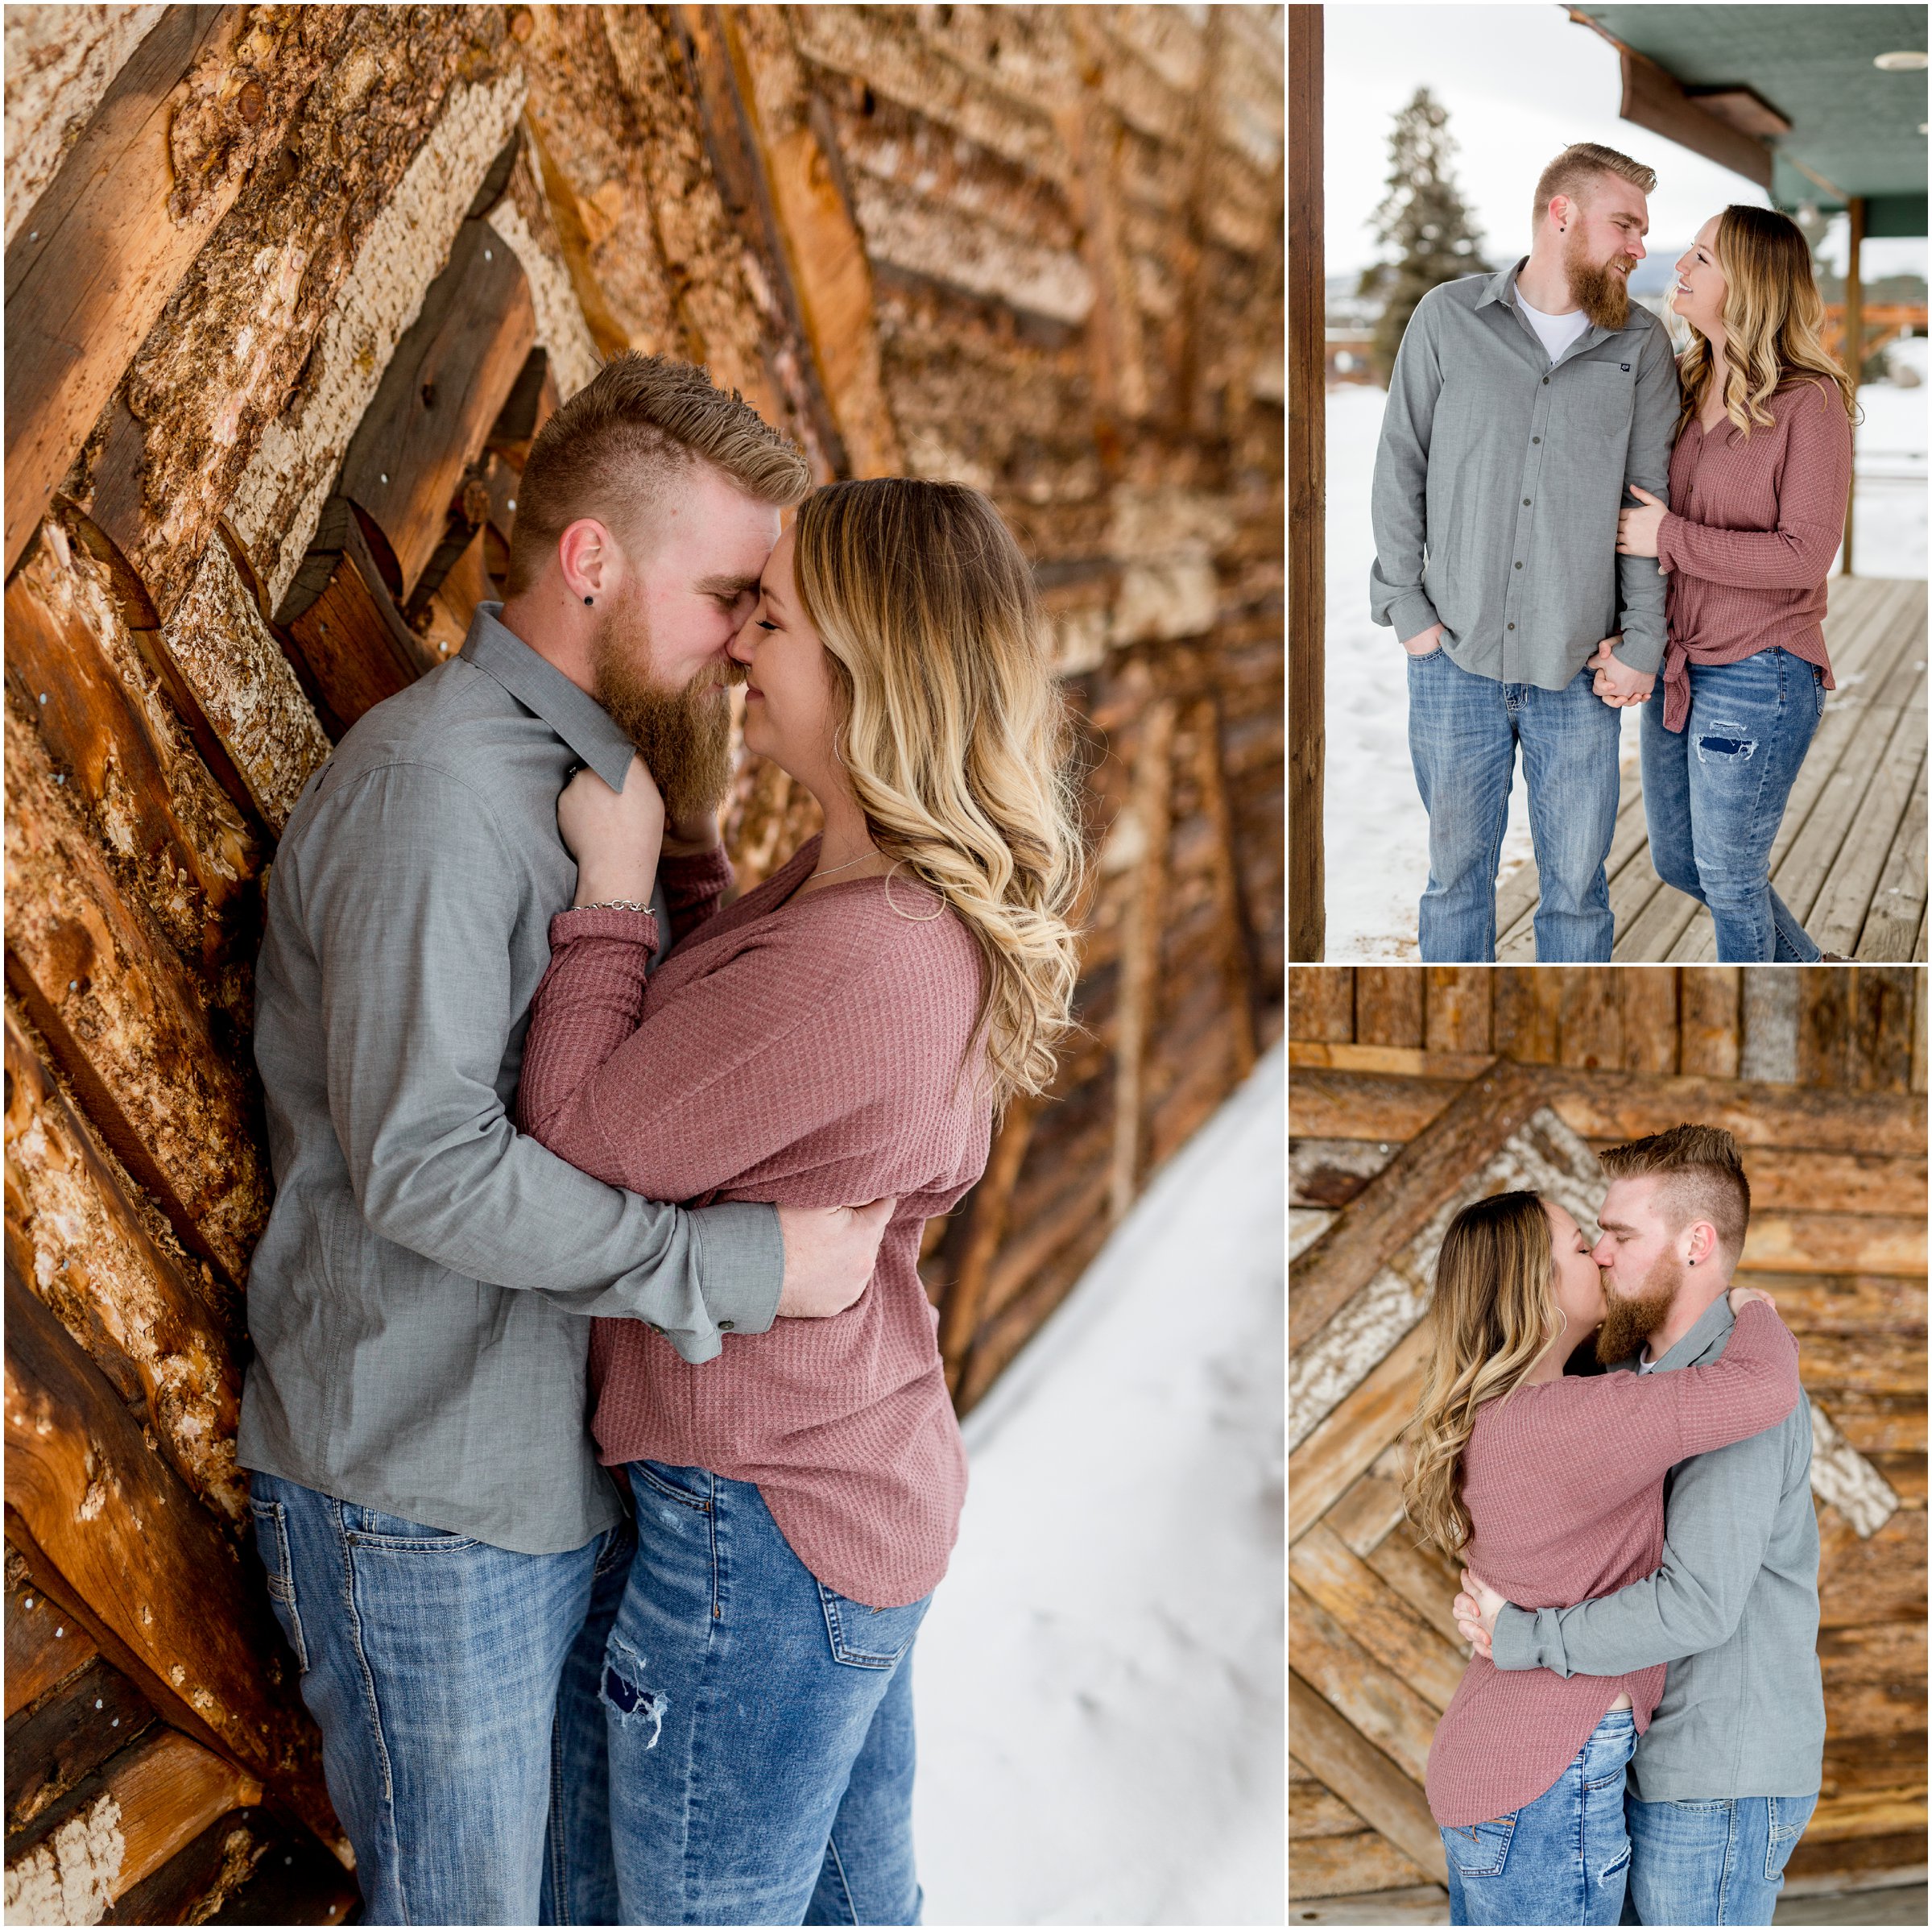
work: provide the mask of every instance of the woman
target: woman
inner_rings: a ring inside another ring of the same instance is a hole
[[[834,485],[810,498],[765,566],[758,604],[730,648],[747,677],[744,742],[811,791],[825,828],[771,879],[722,911],[715,907],[730,869],[718,854],[665,862],[667,893],[693,924],[647,982],[664,808],[647,781],[614,793],[587,769],[562,794],[558,824],[581,868],[577,907],[552,922],[552,963],[535,998],[519,1108],[528,1131],[606,1182],[664,1199],[850,1204],[897,1196],[872,1282],[845,1315],[727,1338],[721,1356],[693,1368],[639,1323],[600,1322],[593,1345],[596,1435],[605,1464],[624,1468],[638,1514],[640,1543],[602,1663],[619,1917],[628,1923],[915,1923],[920,1903],[911,1850],[911,1645],[954,1539],[966,1473],[918,1263],[923,1226],[956,1204],[984,1169],[991,1117],[1012,1095],[1046,1087],[1077,968],[1069,916],[1081,872],[1062,714],[1029,567],[988,501],[961,486],[887,479]]]
[[[1513,1191],[1466,1207],[1450,1224],[1438,1259],[1430,1317],[1433,1332],[1403,1492],[1409,1517],[1425,1535],[1520,1606],[1565,1606],[1622,1587],[1656,1570],[1663,1555],[1663,1476],[1674,1463],[1762,1431],[1788,1414],[1798,1398],[1796,1345],[1761,1294],[1731,1290],[1737,1326],[1720,1361],[1662,1376],[1563,1377],[1566,1358],[1605,1318],[1604,1290],[1587,1239],[1560,1204]],[[1480,1654],[1471,1659],[1432,1740],[1425,1790],[1446,1849],[1453,1923],[1614,1925],[1620,1920],[1629,1856],[1623,1808],[1624,1769],[1662,1692],[1661,1665],[1615,1678],[1500,1671]]]
[[[1632,486],[1641,505],[1620,516],[1619,553],[1655,557],[1668,575],[1665,704],[1646,708],[1641,727],[1642,779],[1653,860],[1661,878],[1709,906],[1723,962],[1818,961],[1821,951],[1770,884],[1770,855],[1790,791],[1834,685],[1822,629],[1827,576],[1843,532],[1852,466],[1853,380],[1822,346],[1823,311],[1802,233],[1782,213],[1734,205],[1707,222],[1679,263],[1672,306],[1695,331],[1678,363],[1683,400],[1669,470],[1669,508]]]

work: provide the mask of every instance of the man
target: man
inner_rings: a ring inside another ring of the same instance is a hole
[[[580,763],[617,788],[657,779],[675,831],[693,843],[716,843],[714,811],[729,768],[725,652],[779,533],[779,511],[807,492],[804,459],[747,407],[686,366],[628,354],[610,363],[545,425],[523,470],[505,605],[482,604],[461,655],[363,717],[305,787],[276,856],[257,984],[256,1041],[279,1194],[249,1282],[253,1340],[238,1439],[272,1598],[323,1736],[329,1791],[355,1849],[368,1922],[515,1924],[537,1921],[559,1676],[600,1577],[628,1563],[629,1527],[586,1431],[587,1315],[644,1319],[693,1362],[783,1316],[831,1315],[863,1289],[892,1203],[817,1213],[734,1203],[688,1212],[602,1186],[515,1132],[510,1122],[532,996],[548,960],[548,920],[572,903],[578,880],[555,822],[558,791]]]
[[[1818,1538],[1809,1481],[1811,1439],[1809,1405],[1802,1392],[1796,1408],[1773,1428],[1678,1464],[1666,1479],[1665,1550],[1657,1572],[1611,1596],[1570,1608],[1529,1612],[1506,1604],[1468,1573],[1454,1608],[1466,1636],[1503,1669],[1549,1667],[1558,1673],[1613,1675],[1668,1662],[1665,1692],[1628,1766],[1625,1809],[1632,1849],[1624,1921],[1653,1924],[1769,1924],[1789,1855],[1810,1817],[1821,1784],[1825,1717],[1817,1652]],[[1603,1203],[1597,1249],[1608,1310],[1596,1351],[1616,1371],[1671,1372],[1720,1359],[1735,1323],[1727,1298],[1748,1221],[1748,1187],[1732,1137],[1718,1128],[1682,1125],[1601,1155],[1612,1182]]]
[[[1679,392],[1664,325],[1628,298],[1628,275],[1642,260],[1653,171],[1614,150],[1587,143],[1568,147],[1545,168],[1537,187],[1532,252],[1499,275],[1464,278],[1433,288],[1416,307],[1392,371],[1373,482],[1372,620],[1392,626],[1407,652],[1411,760],[1429,820],[1429,878],[1419,912],[1424,960],[1488,962],[1495,956],[1495,884],[1518,743],[1521,748],[1541,895],[1534,922],[1538,961],[1609,961],[1613,934],[1605,870],[1618,805],[1619,707],[1648,696],[1665,645],[1662,580],[1654,560],[1615,555],[1619,507],[1632,483],[1663,500]]]

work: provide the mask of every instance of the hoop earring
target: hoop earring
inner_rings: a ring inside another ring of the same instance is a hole
[[[890,886],[893,877],[905,860],[896,861],[884,879],[886,901],[896,915],[908,922],[930,922],[944,915],[947,907],[944,896],[939,894],[938,907],[933,913],[924,917],[916,917],[900,909],[892,901]]]

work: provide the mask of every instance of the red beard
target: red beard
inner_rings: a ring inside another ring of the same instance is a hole
[[[1682,1282],[1681,1265],[1673,1255],[1665,1254],[1649,1269],[1637,1294],[1626,1298],[1605,1288],[1606,1315],[1596,1336],[1596,1353],[1599,1362],[1610,1366],[1628,1358],[1669,1317]]]
[[[1564,264],[1575,300],[1591,325],[1612,330],[1621,330],[1628,322],[1629,303],[1627,275],[1609,263],[1590,263],[1583,259],[1581,230],[1578,240],[1565,252]]]

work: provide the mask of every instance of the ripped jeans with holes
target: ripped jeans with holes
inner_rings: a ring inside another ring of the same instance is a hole
[[[1622,1919],[1632,1849],[1624,1820],[1625,1773],[1636,1739],[1632,1713],[1624,1708],[1607,1712],[1555,1783],[1536,1800],[1502,1816],[1472,1826],[1439,1829],[1446,1853],[1452,1924],[1615,1925]]]
[[[1688,723],[1680,733],[1664,729],[1661,702],[1644,705],[1640,728],[1642,782],[1653,863],[1661,880],[1707,906],[1714,923],[1718,959],[1724,963],[1817,962],[1821,950],[1771,884],[1771,856],[1794,784],[1822,717],[1825,698],[1822,671],[1787,651],[1773,647],[1732,664],[1689,665],[1692,697]]]
[[[792,1551],[755,1486],[704,1470],[639,1461],[626,1468],[636,1509],[638,1548],[622,1588],[601,1590],[566,1672],[559,1704],[548,1920],[562,1923],[755,1924],[914,1924],[921,1906],[910,1833],[914,1753],[910,1651],[929,1600],[875,1609],[822,1584]]]

